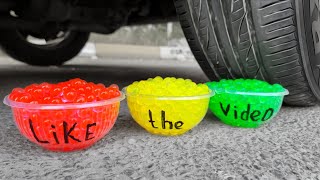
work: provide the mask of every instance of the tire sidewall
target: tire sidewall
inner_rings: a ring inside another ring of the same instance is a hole
[[[24,62],[31,65],[38,65],[42,66],[51,65],[61,65],[65,62],[71,59],[79,53],[87,41],[90,33],[83,32],[71,31],[67,37],[59,43],[51,46],[41,46],[30,43],[17,31],[11,31],[2,31],[1,36],[2,34],[1,41],[1,45],[4,51],[9,55],[15,59],[19,61]]]
[[[301,54],[306,76],[309,82],[309,84],[315,96],[320,99],[320,4],[320,0],[296,0],[297,23],[299,36]],[[311,11],[315,11],[319,14],[318,19],[313,16]],[[318,10],[316,9],[311,10],[312,7],[315,7],[315,3],[318,1]]]

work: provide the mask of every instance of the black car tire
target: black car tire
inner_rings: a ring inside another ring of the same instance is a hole
[[[85,45],[88,40],[90,33],[84,32],[79,32],[73,31],[69,32],[68,36],[64,38],[61,42],[53,45],[38,45],[28,42],[18,31],[6,30],[0,32],[0,43],[2,48],[8,55],[17,60],[31,65],[42,66],[57,65],[61,65],[74,57],[80,52]]]
[[[289,90],[290,95],[285,98],[285,103],[289,105],[300,106],[308,106],[315,105],[320,97],[320,31],[319,0],[174,0],[178,16],[185,35],[196,59],[208,77],[212,80],[235,78],[254,78],[263,80],[273,83],[279,83]]]

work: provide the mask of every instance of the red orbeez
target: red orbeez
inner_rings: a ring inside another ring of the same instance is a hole
[[[21,133],[31,141],[47,149],[55,151],[70,151],[83,149],[92,145],[106,135],[113,126],[117,118],[119,112],[120,102],[124,97],[117,85],[113,85],[106,87],[102,84],[96,84],[82,80],[78,78],[56,84],[43,83],[41,84],[33,84],[23,88],[17,88],[13,89],[10,95],[5,98],[5,103],[12,107],[14,117],[17,125]]]
[[[50,104],[73,103],[78,103],[93,102],[103,100],[107,100],[116,97],[120,96],[120,92],[117,85],[113,85],[106,87],[102,84],[95,84],[91,82],[87,82],[81,79],[78,78],[56,84],[43,83],[39,84],[33,84],[28,86],[23,89],[21,88],[14,88],[9,96],[11,100],[19,102],[37,104]]]

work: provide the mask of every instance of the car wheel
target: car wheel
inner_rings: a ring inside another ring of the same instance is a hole
[[[319,1],[313,0],[203,0],[174,0],[176,8],[184,33],[196,59],[204,71],[211,80],[216,80],[226,78],[254,78],[263,80],[273,83],[280,83],[290,91],[290,95],[285,98],[285,103],[289,105],[302,106],[308,106],[315,105],[320,97],[319,79],[320,71],[320,44],[319,40],[320,32]]]
[[[84,32],[75,32],[77,31],[63,32],[59,31],[49,37],[44,35],[41,35],[23,31],[18,30],[14,31],[5,30],[0,32],[0,43],[4,51],[10,56],[19,61],[24,62],[31,65],[43,66],[54,65],[60,65],[76,56],[81,50],[84,46],[88,40],[90,33]]]

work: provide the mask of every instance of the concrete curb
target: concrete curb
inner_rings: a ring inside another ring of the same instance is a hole
[[[189,60],[193,60],[194,57],[189,47],[180,47],[158,46],[146,46],[136,45],[114,44],[96,43],[88,42],[82,50],[79,55],[81,57],[88,57],[94,59],[99,58],[108,58],[131,59],[163,59],[163,60],[167,59],[183,61]],[[0,56],[6,56],[6,54],[0,50]]]
[[[0,57],[6,56],[6,55],[2,50],[1,48],[0,50]]]
[[[95,58],[100,57],[106,57],[126,59],[130,58],[137,59],[165,59],[188,60],[193,60],[194,58],[191,51],[188,47],[179,47],[157,46],[147,46],[135,45],[113,44],[109,44],[99,43],[95,44],[88,42],[83,49],[80,54],[80,56],[87,57]]]

